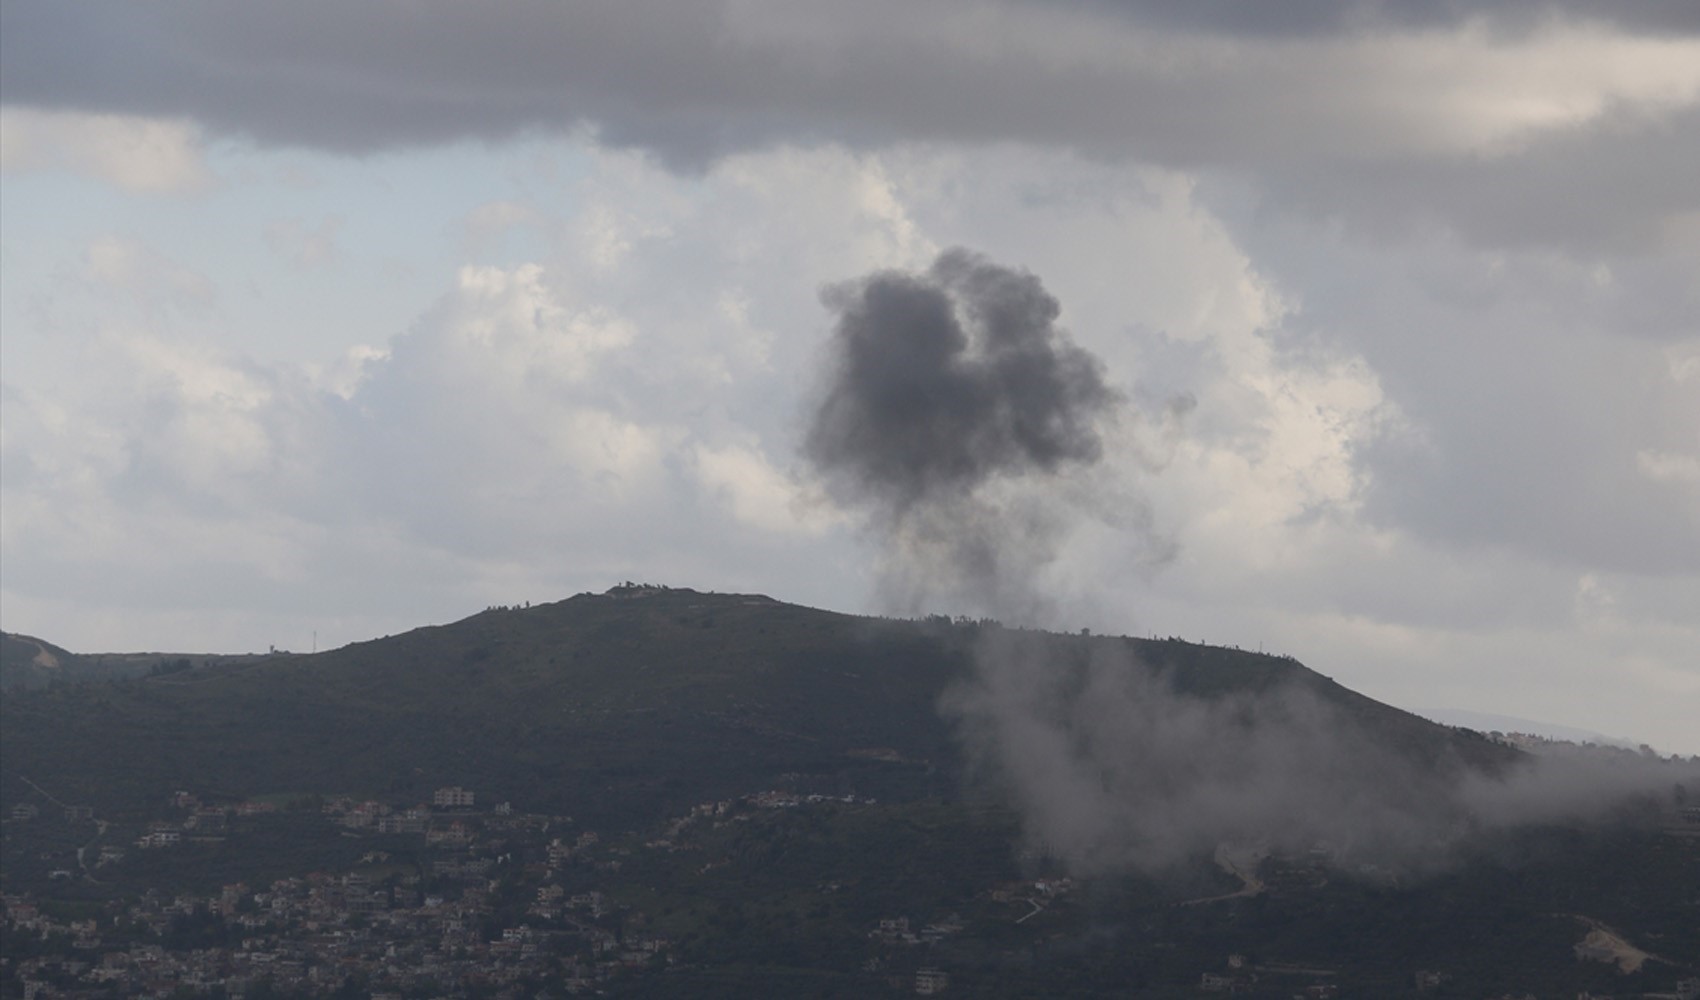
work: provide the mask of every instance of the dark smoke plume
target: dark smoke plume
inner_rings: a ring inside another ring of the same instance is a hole
[[[1696,770],[1654,761],[1530,760],[1488,768],[1415,756],[1392,733],[1343,710],[1295,665],[1290,680],[1252,690],[1192,692],[1113,645],[1094,644],[1084,659],[1057,637],[989,627],[978,636],[973,671],[942,703],[982,773],[1004,789],[1023,816],[1027,836],[1083,873],[1164,868],[1202,851],[1245,864],[1263,850],[1297,851],[1324,844],[1375,864],[1433,865],[1469,831],[1600,814],[1630,796],[1657,793]],[[1117,415],[1122,398],[1107,384],[1102,365],[1055,326],[1061,309],[1037,278],[960,249],[943,253],[924,274],[884,271],[826,289],[823,302],[837,315],[832,361],[803,451],[837,501],[863,511],[881,549],[887,600],[913,611],[944,599],[1030,620],[1048,610],[1041,576],[1069,531],[1085,515],[1151,541],[1149,517],[1139,502],[1093,474],[1104,449],[1101,432]],[[1165,435],[1177,433],[1191,398],[1173,403]]]
[[[1008,611],[1008,601],[1020,595],[1004,583],[1049,561],[1063,524],[1055,496],[1037,496],[1009,488],[1029,475],[1053,478],[1097,462],[1102,452],[1099,423],[1110,415],[1120,398],[1105,382],[1102,365],[1055,326],[1061,307],[1033,274],[1006,269],[969,250],[944,252],[924,275],[887,270],[825,290],[823,300],[838,316],[830,378],[805,440],[804,453],[838,499],[868,511],[872,527],[886,545],[888,582],[917,598],[943,590],[974,601],[985,611]]]

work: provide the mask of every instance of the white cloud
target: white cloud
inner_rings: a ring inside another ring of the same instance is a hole
[[[1643,450],[1636,453],[1637,463],[1642,473],[1655,482],[1700,484],[1700,456],[1652,450]]]
[[[207,165],[198,128],[187,119],[162,119],[134,116],[49,111],[9,106],[0,108],[0,170],[19,171],[66,170],[102,180],[127,191],[142,193],[180,193],[204,190],[212,185],[214,177]]]
[[[499,363],[517,392],[526,378],[538,375],[578,382],[588,376],[599,357],[631,345],[635,333],[624,319],[603,308],[573,310],[562,304],[546,285],[542,266],[530,264],[509,270],[496,267],[464,267],[457,276],[457,293],[446,322],[447,345],[455,352],[457,363],[482,355]]]
[[[85,277],[106,291],[121,293],[140,303],[149,304],[169,302],[181,306],[199,308],[211,305],[217,298],[216,288],[207,276],[178,262],[139,240],[109,234],[96,240],[86,250]]]
[[[486,202],[475,207],[457,223],[460,234],[463,252],[473,259],[483,258],[502,246],[510,235],[543,224],[543,214],[530,205],[519,201],[506,199]]]
[[[744,590],[841,608],[866,607],[871,560],[850,524],[789,473],[830,321],[818,289],[881,267],[914,267],[958,243],[1037,274],[1063,304],[1062,326],[1103,360],[1130,403],[1094,478],[1073,484],[1106,523],[1083,525],[1046,573],[1064,613],[1100,629],[1144,629],[1291,651],[1349,684],[1410,703],[1461,702],[1679,745],[1676,711],[1634,704],[1688,691],[1692,576],[1611,565],[1565,548],[1567,534],[1590,530],[1572,496],[1514,515],[1551,531],[1476,545],[1375,497],[1389,471],[1376,447],[1394,440],[1442,465],[1506,455],[1492,418],[1537,407],[1525,430],[1562,423],[1595,434],[1552,452],[1577,464],[1530,472],[1531,494],[1614,470],[1680,469],[1693,439],[1681,437],[1692,343],[1631,334],[1636,268],[1616,266],[1606,287],[1571,260],[1502,252],[1493,265],[1448,247],[1364,244],[1337,230],[1230,225],[1189,175],[1013,146],[986,154],[926,144],[871,155],[836,146],[739,154],[696,177],[676,177],[632,154],[585,150],[583,171],[476,217],[539,234],[530,263],[462,266],[400,335],[362,330],[315,367],[269,362],[234,334],[220,340],[121,297],[83,301],[98,330],[50,381],[8,365],[1,428],[6,623],[82,647],[77,604],[107,608],[100,635],[161,635],[202,607],[208,634],[247,649],[334,619],[346,641],[519,599],[542,600],[632,577]],[[90,254],[87,268],[111,289],[195,288],[134,239]],[[1616,510],[1658,513],[1671,484],[1616,482]],[[209,285],[214,326],[240,330],[245,299]],[[1590,573],[1611,613],[1579,615],[1577,580]],[[1466,527],[1495,510],[1468,495],[1455,503]],[[1551,414],[1544,395],[1612,401]],[[454,245],[468,216],[452,215],[440,231]],[[1452,488],[1496,482],[1488,468]]]
[[[323,219],[314,227],[301,220],[292,218],[281,220],[268,225],[263,234],[265,241],[272,251],[293,265],[300,267],[312,267],[325,266],[333,261],[336,253],[337,240],[343,221],[340,217],[332,216]]]
[[[734,516],[745,524],[763,531],[781,534],[818,535],[834,526],[843,524],[845,519],[825,505],[824,500],[781,473],[756,449],[749,446],[730,445],[717,448],[699,446],[695,453],[697,474],[706,489],[729,506]]]

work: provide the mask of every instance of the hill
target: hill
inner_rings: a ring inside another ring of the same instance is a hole
[[[213,664],[245,662],[256,658],[253,654],[220,655],[147,652],[78,654],[33,636],[0,632],[0,691],[27,690],[61,684],[119,680]]]
[[[0,632],[0,689],[45,686],[64,674],[69,663],[74,663],[77,657],[66,650],[30,636]]]
[[[22,995],[32,982],[122,994],[512,996],[593,991],[612,996],[899,996],[944,986],[965,997],[1196,996],[1201,983],[1247,996],[1450,996],[1677,989],[1700,970],[1700,817],[1679,794],[1632,803],[1603,822],[1489,826],[1429,867],[1378,863],[1352,842],[1196,838],[1162,868],[1087,865],[1053,848],[1013,784],[998,775],[1041,755],[1043,731],[1002,759],[982,752],[968,695],[997,689],[988,661],[1022,656],[1044,668],[1036,693],[1069,715],[1063,756],[1091,760],[1091,740],[1111,738],[1114,752],[1166,748],[1114,741],[1141,727],[1188,736],[1183,755],[1140,761],[1156,784],[1355,815],[1404,803],[1398,822],[1445,806],[1432,790],[1517,768],[1522,753],[1363,698],[1287,658],[1166,640],[1024,632],[985,622],[863,618],[789,605],[765,597],[630,586],[535,607],[491,609],[461,621],[320,653],[179,664],[132,679],[12,692],[0,704],[0,882],[7,893],[0,995]],[[1321,802],[1251,766],[1244,782],[1218,787],[1221,747],[1236,768],[1249,756],[1284,756],[1285,771],[1325,766],[1347,797]],[[1127,776],[1087,768],[1087,781],[1113,789]],[[1454,829],[1462,817],[1443,814],[1420,834]],[[1274,722],[1280,739],[1244,741]],[[432,802],[447,787],[473,793]]]
[[[65,797],[119,811],[143,809],[183,786],[234,797],[347,794],[416,797],[450,784],[622,826],[651,821],[696,801],[769,786],[781,775],[802,776],[813,786],[900,798],[957,796],[964,765],[960,744],[938,707],[945,690],[965,676],[977,641],[995,625],[864,618],[799,607],[763,597],[628,586],[536,607],[493,609],[464,620],[311,655],[282,655],[213,663],[116,684],[6,698],[0,742],[9,771],[53,780]],[[1384,744],[1432,767],[1485,766],[1508,759],[1511,752],[1362,697],[1286,658],[1180,642],[1088,636],[1045,636],[1053,656],[1087,658],[1109,648],[1167,676],[1175,689],[1203,698],[1297,686],[1340,708]],[[7,780],[0,795],[15,796],[21,789]]]

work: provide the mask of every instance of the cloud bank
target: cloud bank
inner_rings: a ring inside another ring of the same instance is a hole
[[[1527,1],[1467,10],[1451,3],[1317,2],[1256,11],[1239,4],[930,0],[855,4],[771,2],[503,3],[495,14],[439,0],[410,4],[80,4],[25,0],[7,4],[0,25],[0,82],[9,103],[50,110],[194,120],[220,136],[357,153],[474,139],[496,141],[533,131],[593,131],[603,142],[648,149],[670,163],[696,168],[727,155],[786,143],[836,141],[873,149],[913,141],[1058,147],[1189,170],[1224,169],[1262,178],[1271,197],[1366,219],[1421,223],[1434,216],[1470,231],[1521,241],[1653,244],[1669,238],[1658,220],[1696,209],[1694,190],[1667,167],[1693,142],[1690,123],[1700,92],[1700,30],[1678,4]],[[1592,192],[1625,191],[1603,215]]]

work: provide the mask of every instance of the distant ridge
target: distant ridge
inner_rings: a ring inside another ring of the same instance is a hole
[[[1444,725],[1462,727],[1481,732],[1524,733],[1549,739],[1633,749],[1639,745],[1636,741],[1606,735],[1580,728],[1560,725],[1511,716],[1460,709],[1417,708],[1410,710],[1416,715]]]
[[[153,651],[141,652],[78,654],[34,636],[0,631],[0,690],[9,691],[41,688],[60,683],[103,682],[143,676],[164,669],[186,669],[220,663],[233,663],[254,660],[257,654],[192,654]]]

